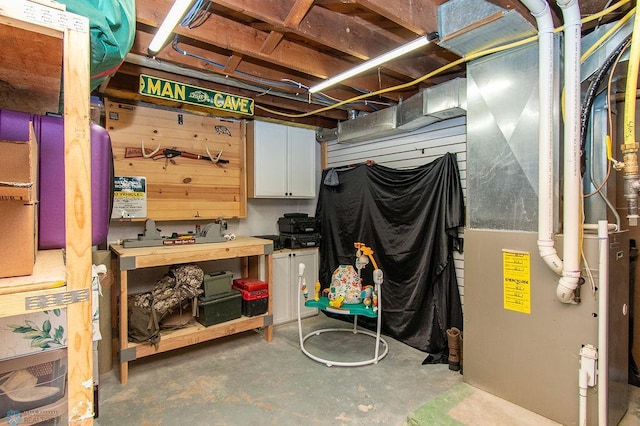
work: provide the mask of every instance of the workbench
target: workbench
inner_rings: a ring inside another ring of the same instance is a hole
[[[251,237],[239,237],[235,240],[217,243],[203,243],[184,245],[171,245],[154,247],[126,248],[118,244],[110,246],[114,256],[114,268],[116,272],[118,289],[115,293],[119,299],[114,317],[118,317],[119,343],[120,380],[122,384],[126,384],[128,377],[128,363],[142,357],[148,356],[238,333],[260,328],[264,328],[264,337],[267,342],[271,342],[273,335],[272,298],[272,264],[273,242],[269,240]],[[128,287],[128,272],[139,269],[228,259],[235,258],[242,260],[242,275],[262,279],[268,283],[269,298],[267,312],[261,315],[250,317],[243,316],[237,319],[206,327],[198,323],[191,324],[184,328],[162,332],[160,341],[156,346],[144,343],[128,342],[128,309],[127,305]],[[264,266],[264,277],[258,277],[259,263],[262,259]]]

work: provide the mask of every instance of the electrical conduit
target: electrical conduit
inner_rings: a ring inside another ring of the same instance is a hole
[[[637,226],[638,217],[638,191],[640,188],[637,153],[638,151],[638,144],[635,139],[635,122],[636,94],[638,79],[638,75],[640,60],[640,22],[636,11],[634,22],[627,75],[625,97],[624,114],[623,145],[621,145],[621,150],[624,155],[624,192],[627,203],[627,217],[630,226]]]
[[[564,169],[563,178],[564,190],[563,197],[564,201],[563,228],[564,239],[563,262],[563,271],[557,287],[556,294],[558,300],[564,303],[574,303],[574,292],[579,283],[580,275],[581,199],[582,198],[580,164],[580,72],[581,38],[581,19],[579,6],[577,0],[557,0],[557,4],[561,8],[565,25],[564,36],[564,82],[565,86],[564,148]]]
[[[563,272],[563,264],[557,253],[553,236],[553,105],[553,51],[554,27],[550,9],[546,0],[521,0],[535,18],[538,26],[539,52],[539,91],[538,95],[539,103],[539,182],[538,197],[539,201],[538,214],[538,243],[539,254],[548,266],[559,275]]]

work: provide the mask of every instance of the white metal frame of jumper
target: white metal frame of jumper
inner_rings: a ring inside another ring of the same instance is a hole
[[[353,367],[376,364],[387,355],[389,347],[387,343],[381,336],[381,321],[382,311],[381,296],[382,272],[380,269],[374,276],[375,291],[378,295],[378,311],[376,317],[377,321],[376,332],[359,329],[357,325],[358,315],[354,314],[353,328],[330,328],[315,330],[304,336],[303,337],[300,307],[301,290],[303,281],[303,276],[305,265],[301,262],[299,266],[297,315],[300,347],[302,352],[308,357],[317,362],[323,363],[328,367],[334,366]],[[375,349],[373,357],[362,361],[338,361],[326,359],[311,353],[305,348],[304,344],[309,338],[325,333],[330,333],[332,332],[350,332],[354,334],[363,334],[375,338]],[[326,310],[333,313],[346,314],[351,314],[348,309],[329,309]],[[384,348],[381,352],[380,348],[381,343]]]

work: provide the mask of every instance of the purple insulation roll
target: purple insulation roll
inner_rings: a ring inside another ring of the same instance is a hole
[[[36,136],[39,142],[40,156],[39,179],[39,249],[61,248],[65,246],[65,187],[64,164],[64,125],[62,117],[52,116],[38,116],[34,119]],[[91,186],[92,246],[106,243],[112,204],[113,162],[110,137],[105,129],[91,122]]]

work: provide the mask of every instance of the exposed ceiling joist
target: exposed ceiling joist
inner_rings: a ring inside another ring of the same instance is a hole
[[[445,0],[226,0],[204,1],[202,10],[192,28],[178,26],[174,31],[179,37],[176,51],[170,43],[153,58],[146,58],[150,40],[172,4],[174,0],[136,0],[137,36],[132,52],[136,58],[145,58],[147,65],[131,63],[103,84],[99,90],[123,95],[126,90],[136,91],[136,73],[145,67],[149,72],[170,71],[161,67],[147,69],[148,65],[169,65],[175,79],[183,79],[199,85],[215,85],[216,89],[253,98],[257,105],[286,114],[278,117],[284,121],[296,121],[334,128],[350,109],[373,113],[410,97],[422,89],[458,77],[464,77],[464,66],[459,66],[416,85],[410,82],[458,59],[457,55],[433,44],[328,89],[322,95],[309,95],[308,87],[425,34],[438,31],[438,8]],[[344,105],[333,111],[306,116],[321,107],[400,85],[406,85],[402,90],[393,89],[387,93]],[[520,0],[472,0],[478,2],[487,1],[505,9],[513,9],[535,25],[535,20]],[[581,14],[585,16],[601,11],[609,0],[580,0]],[[556,25],[561,25],[561,13],[554,1],[550,2]],[[617,19],[633,5],[628,5],[618,12],[602,19],[600,23]],[[277,118],[278,113],[256,108],[256,115]],[[595,23],[582,29],[588,33]]]

